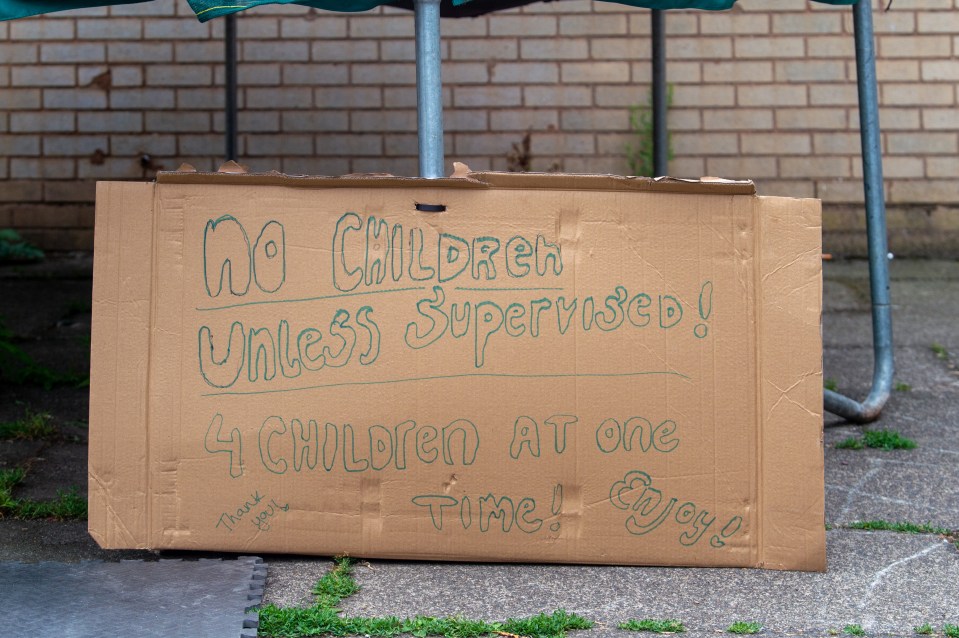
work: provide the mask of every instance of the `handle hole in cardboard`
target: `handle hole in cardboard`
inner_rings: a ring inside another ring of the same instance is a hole
[[[447,207],[441,204],[433,204],[415,203],[415,209],[420,212],[437,213],[445,212]]]

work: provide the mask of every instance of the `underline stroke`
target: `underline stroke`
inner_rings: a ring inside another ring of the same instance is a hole
[[[359,386],[382,385],[411,382],[445,380],[467,378],[494,378],[539,379],[585,378],[618,378],[644,376],[675,376],[687,380],[692,380],[688,375],[673,371],[640,371],[638,372],[615,373],[523,374],[501,373],[467,373],[447,375],[436,375],[375,381],[352,381],[314,385],[296,388],[244,391],[228,391],[207,393],[200,395],[205,397],[231,395],[251,395],[270,394],[351,386]]]

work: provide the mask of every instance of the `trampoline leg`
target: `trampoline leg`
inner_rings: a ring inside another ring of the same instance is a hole
[[[872,23],[872,1],[861,0],[853,7],[856,51],[865,205],[866,213],[873,330],[874,368],[872,388],[867,398],[861,403],[829,390],[825,390],[824,405],[826,410],[856,423],[867,423],[877,419],[890,395],[894,371],[885,207],[883,184],[875,59],[875,48]]]
[[[665,42],[665,10],[651,10],[652,73],[653,158],[653,165],[654,177],[668,175],[668,147],[666,61]]]
[[[441,66],[440,33],[440,0],[414,0],[415,20],[417,103],[417,118],[419,142],[419,169],[421,177],[430,178],[444,177],[444,153]]]
[[[236,14],[230,14],[225,17],[225,105],[225,160],[237,160],[237,53],[236,30]]]

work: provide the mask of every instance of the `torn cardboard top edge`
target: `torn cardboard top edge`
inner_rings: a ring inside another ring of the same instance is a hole
[[[725,180],[716,178],[686,179],[667,177],[655,178],[589,174],[540,173],[468,172],[465,176],[431,179],[380,174],[355,174],[336,177],[289,175],[277,172],[253,173],[176,171],[172,172],[158,172],[156,178],[157,183],[181,184],[266,185],[311,188],[455,188],[478,189],[490,188],[521,189],[636,191],[687,194],[756,195],[756,188],[752,181]]]

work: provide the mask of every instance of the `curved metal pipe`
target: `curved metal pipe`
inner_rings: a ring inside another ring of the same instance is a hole
[[[855,423],[868,423],[878,418],[891,393],[894,373],[891,309],[890,304],[887,238],[875,61],[875,49],[872,20],[872,4],[870,0],[860,0],[853,6],[859,101],[860,123],[871,295],[874,356],[874,367],[872,388],[867,398],[861,403],[832,391],[825,390],[824,405],[826,410]]]

